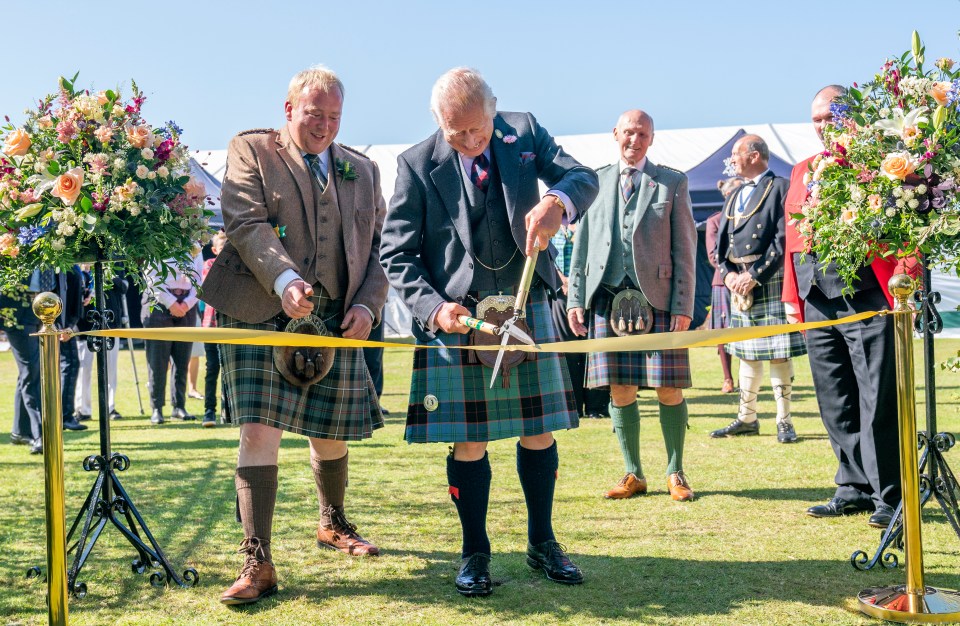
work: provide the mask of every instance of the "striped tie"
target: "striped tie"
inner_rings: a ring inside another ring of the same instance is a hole
[[[324,192],[327,182],[327,177],[323,170],[322,164],[318,154],[306,154],[304,158],[305,158],[311,171],[314,175],[319,183],[320,191]]]
[[[480,191],[485,193],[487,189],[489,181],[489,159],[482,153],[474,159],[471,169],[471,180]]]
[[[622,172],[621,190],[624,202],[628,202],[634,193],[635,191],[635,185],[634,176],[638,169],[631,167],[625,167]]]

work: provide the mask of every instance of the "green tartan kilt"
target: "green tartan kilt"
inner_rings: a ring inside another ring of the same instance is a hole
[[[314,438],[353,441],[371,437],[374,430],[384,426],[376,392],[360,348],[336,349],[331,371],[321,380],[303,390],[287,382],[276,369],[273,362],[273,348],[266,346],[220,344],[224,391],[229,413],[236,423],[258,423]],[[325,322],[329,330],[337,329],[343,318],[343,301],[314,295],[314,314]],[[283,328],[277,319],[255,324],[246,323],[217,311],[219,327],[282,332]]]
[[[417,349],[413,353],[413,372],[404,439],[411,443],[440,442],[482,442],[522,436],[531,436],[579,426],[579,420],[568,372],[560,354],[542,352],[510,369],[510,387],[503,388],[500,377],[490,389],[491,368],[470,361],[469,351],[456,349]],[[526,313],[531,335],[537,343],[560,341],[552,320],[550,303],[543,289],[533,289],[528,301]],[[469,335],[438,332],[437,338],[428,345],[440,346],[469,345]],[[428,410],[427,396],[437,399],[436,409]],[[480,292],[477,301],[496,292]]]

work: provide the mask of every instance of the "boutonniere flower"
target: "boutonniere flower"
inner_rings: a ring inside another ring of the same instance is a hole
[[[508,134],[510,135],[505,135],[501,138],[505,144],[511,144],[517,141],[517,137],[516,135]]]
[[[347,181],[356,180],[358,177],[356,170],[352,163],[352,162],[338,158],[336,161],[336,170],[341,179]]]
[[[648,181],[648,187],[652,188],[656,187],[656,183],[655,182],[651,180],[652,181]]]
[[[285,238],[285,233],[286,227],[285,225],[272,224],[274,231],[279,239]]]

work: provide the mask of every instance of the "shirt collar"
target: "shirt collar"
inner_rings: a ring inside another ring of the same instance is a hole
[[[622,175],[623,170],[628,167],[633,167],[640,172],[644,171],[647,162],[647,158],[645,155],[635,166],[629,166],[621,159],[619,160],[620,172]]]
[[[466,174],[468,178],[469,178],[475,157],[470,157],[458,152],[457,151],[462,168],[462,172]],[[489,142],[483,153],[488,159],[488,163],[491,162],[491,148]]]

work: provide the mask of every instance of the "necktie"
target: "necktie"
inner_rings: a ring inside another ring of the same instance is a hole
[[[317,179],[321,192],[324,192],[327,182],[327,178],[326,174],[323,170],[323,166],[318,154],[306,154],[304,157],[311,171]]]
[[[54,270],[41,270],[39,274],[39,285],[40,291],[47,292],[53,292],[57,286],[57,280]]]
[[[489,181],[489,159],[482,153],[474,159],[471,169],[471,180],[478,189],[485,193],[487,189]]]
[[[624,201],[628,202],[635,191],[635,185],[634,176],[638,169],[631,167],[625,167],[622,172],[621,190]]]

